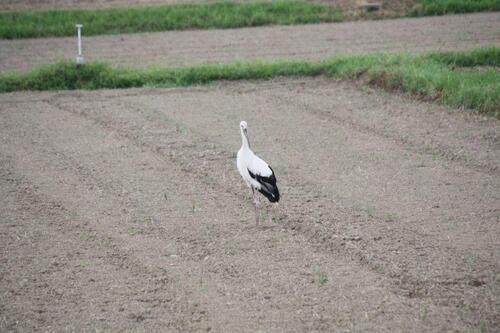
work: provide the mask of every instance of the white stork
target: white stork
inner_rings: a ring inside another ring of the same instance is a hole
[[[253,201],[255,210],[256,224],[257,226],[259,224],[258,203],[255,191],[256,190],[263,194],[271,202],[278,202],[280,197],[279,191],[276,182],[276,178],[272,169],[266,162],[254,154],[250,147],[248,136],[248,129],[246,121],[241,121],[240,126],[242,141],[242,145],[237,154],[237,168],[243,179],[252,191]]]

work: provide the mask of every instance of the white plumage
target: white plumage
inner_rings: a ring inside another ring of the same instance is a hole
[[[261,193],[272,202],[278,202],[280,197],[279,191],[276,184],[276,178],[272,169],[266,162],[254,154],[250,147],[248,136],[248,129],[246,121],[241,121],[240,125],[240,129],[242,140],[242,145],[237,155],[237,167],[239,172],[246,183],[252,190],[253,199],[256,217],[256,224],[258,225],[259,221],[258,214],[258,202],[255,193],[255,189]]]

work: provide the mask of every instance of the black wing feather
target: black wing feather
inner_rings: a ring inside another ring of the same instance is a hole
[[[261,189],[258,190],[271,202],[278,202],[280,198],[279,190],[276,184],[276,178],[273,169],[269,166],[272,172],[269,177],[265,177],[253,173],[247,169],[251,177],[259,183],[261,184]]]

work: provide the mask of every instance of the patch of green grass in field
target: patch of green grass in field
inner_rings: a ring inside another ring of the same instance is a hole
[[[104,34],[129,33],[174,30],[250,27],[275,24],[284,25],[329,22],[340,21],[341,17],[338,11],[329,6],[310,3],[304,0],[290,1],[265,1],[244,3],[228,2],[222,2],[207,4],[187,4],[156,6],[152,7],[118,8],[95,10],[63,10],[6,12],[0,13],[0,38],[5,39],[75,35],[75,23],[84,24],[83,32],[85,36]]]
[[[419,0],[409,12],[409,16],[421,16],[438,15],[453,14],[474,12],[487,11],[496,11],[500,10],[500,1],[496,0]]]
[[[139,69],[115,68],[105,63],[89,63],[79,66],[69,62],[63,62],[51,65],[23,74],[15,73],[0,75],[0,92],[24,90],[45,90],[123,88],[150,86],[155,87],[168,87],[204,84],[219,80],[243,80],[268,79],[281,76],[324,76],[348,79],[360,78],[368,84],[380,87],[390,91],[401,91],[426,100],[438,101],[443,104],[460,108],[474,109],[481,113],[487,113],[500,118],[500,47],[492,47],[463,52],[428,53],[423,55],[381,54],[339,57],[319,62],[310,61],[288,61],[270,62],[258,61],[241,63],[202,65],[181,68]]]
[[[392,59],[387,59],[388,64],[381,66],[374,66],[366,72],[371,83],[389,90],[398,90],[418,96],[425,100],[434,100],[450,106],[474,109],[482,113],[489,113],[500,118],[500,93],[499,48],[490,48],[468,52],[450,52],[439,54],[435,53],[424,56],[406,57],[396,57]]]

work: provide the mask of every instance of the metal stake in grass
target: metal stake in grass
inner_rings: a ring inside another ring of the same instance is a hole
[[[79,65],[83,64],[84,62],[84,58],[82,54],[82,47],[81,34],[81,30],[83,26],[82,24],[76,24],[77,32],[77,39],[78,49],[78,53],[76,57],[76,64]]]

